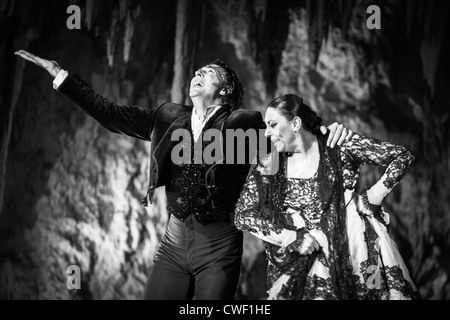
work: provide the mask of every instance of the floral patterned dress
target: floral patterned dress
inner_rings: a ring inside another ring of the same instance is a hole
[[[285,183],[278,196],[283,200],[278,204],[280,215],[274,219],[268,219],[261,215],[261,202],[258,184],[258,177],[271,164],[264,163],[255,168],[245,184],[235,211],[235,223],[238,229],[248,232],[262,239],[266,243],[268,299],[342,299],[339,283],[339,274],[333,278],[332,274],[336,269],[333,248],[328,230],[333,228],[324,210],[319,183],[318,173],[308,179],[286,178]],[[379,211],[372,211],[369,204],[365,206],[362,197],[354,191],[359,175],[359,169],[361,164],[371,164],[387,167],[381,179],[384,186],[391,189],[401,180],[414,159],[414,154],[400,146],[355,134],[352,140],[344,143],[338,152],[341,165],[340,174],[344,192],[349,267],[354,299],[412,299],[416,297],[416,289],[397,247],[388,234],[389,215],[380,207]],[[296,250],[300,245],[306,231],[320,243],[320,250],[302,257]]]

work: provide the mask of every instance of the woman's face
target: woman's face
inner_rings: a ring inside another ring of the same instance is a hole
[[[265,114],[265,122],[267,126],[265,133],[265,136],[270,138],[272,142],[276,148],[278,152],[293,152],[295,148],[296,133],[294,131],[294,122],[289,120],[276,109],[274,108],[268,108]]]

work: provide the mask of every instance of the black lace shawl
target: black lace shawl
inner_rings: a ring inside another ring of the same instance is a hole
[[[331,149],[326,146],[327,136],[318,136],[320,159],[318,171],[319,188],[321,197],[321,204],[323,213],[320,224],[322,230],[328,238],[330,256],[329,260],[331,278],[336,287],[338,299],[347,300],[356,299],[356,281],[351,268],[346,222],[346,213],[342,172],[339,147]],[[276,155],[273,165],[278,165],[279,170],[275,170],[273,174],[261,174],[257,166],[254,171],[260,202],[260,213],[262,218],[283,227],[282,217],[285,211],[283,204],[285,199],[287,182],[286,167],[288,155],[284,152]],[[304,255],[298,258],[303,259]]]

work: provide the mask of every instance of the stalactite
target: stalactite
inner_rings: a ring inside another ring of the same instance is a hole
[[[255,0],[254,4],[254,8],[255,16],[257,16],[261,15],[262,22],[264,22],[266,18],[267,2],[267,0]]]
[[[437,5],[432,1],[427,4],[427,7],[425,13],[425,20],[423,26],[423,31],[420,49],[420,54],[422,59],[423,73],[425,80],[426,80],[431,92],[431,96],[433,97],[435,92],[435,87],[436,75],[442,49],[445,40],[445,35],[447,28],[450,6],[447,1],[441,2],[437,2]]]
[[[424,35],[426,36],[430,35],[430,32],[432,28],[432,26],[434,22],[435,16],[433,16],[433,14],[435,3],[436,0],[435,1],[431,1],[427,2],[427,3],[424,16],[425,17],[424,26]]]
[[[130,55],[135,28],[135,22],[141,11],[140,5],[133,9],[130,8],[130,4],[128,0],[119,0],[119,9],[114,9],[111,15],[111,18],[109,32],[106,40],[108,64],[110,67],[114,67],[114,59],[119,40],[123,29],[123,35],[122,39],[123,43],[123,59],[126,63],[130,60]]]
[[[0,14],[2,14],[6,12],[8,8],[12,1],[6,0],[0,2]]]
[[[129,61],[130,51],[131,49],[132,39],[134,31],[134,23],[131,17],[131,13],[129,12],[128,11],[125,25],[124,40],[123,54],[123,58],[126,63]]]
[[[135,10],[131,11],[128,11],[127,16],[126,23],[125,21],[124,43],[124,61],[127,63],[129,60],[132,42],[133,37],[135,28],[135,21],[138,16],[139,16],[141,9],[139,5]]]
[[[412,1],[407,1],[405,2],[406,10],[406,34],[408,38],[410,36],[412,27],[414,23],[415,18],[414,13],[415,15],[415,8],[416,2]]]
[[[437,65],[439,60],[440,46],[440,41],[434,38],[430,39],[423,39],[421,44],[420,55],[421,53],[423,71],[423,75],[430,89],[432,97],[434,95],[435,87],[435,77]]]
[[[312,4],[314,2],[311,0],[306,0],[306,10],[307,16],[306,14],[308,25],[310,25],[312,23],[314,15],[314,12]]]
[[[343,32],[344,39],[347,39],[348,36],[349,26],[351,19],[354,6],[354,0],[347,0],[349,1],[345,1],[345,5],[343,7],[343,13],[341,29]]]
[[[336,2],[333,2],[332,6],[330,7],[325,6],[323,10],[324,11],[323,16],[324,14],[323,33],[323,37],[324,43],[327,43],[331,31],[331,27],[334,16],[339,15],[338,11],[336,7],[337,6]]]
[[[246,4],[247,0],[236,0],[238,8],[238,13],[237,17],[240,18],[244,17]],[[235,6],[234,1],[231,1],[231,5],[232,7]]]
[[[316,20],[318,33],[317,34],[319,46],[319,48],[321,44],[324,37],[324,22],[325,24],[324,17],[324,0],[316,0],[317,9],[317,13]]]
[[[85,24],[89,31],[90,30],[91,30],[92,25],[92,21],[94,8],[94,0],[86,0],[86,4],[85,19]]]
[[[424,13],[426,9],[427,5],[427,3],[430,1],[424,0],[419,0],[419,9],[417,11],[417,19],[421,24],[423,23]]]
[[[127,14],[129,5],[129,1],[127,0],[119,0],[119,18],[121,21],[125,19]]]
[[[178,0],[177,5],[176,31],[175,42],[174,78],[171,91],[172,101],[179,103],[189,103],[189,99],[186,90],[189,86],[190,76],[192,74],[194,66],[193,65],[196,54],[198,42],[199,27],[202,20],[202,18],[198,16],[201,11],[202,2],[189,2],[182,0]]]
[[[109,67],[113,68],[114,64],[114,59],[116,46],[116,42],[117,36],[119,29],[119,23],[118,18],[119,20],[118,14],[119,16],[117,9],[114,9],[112,13],[111,22],[109,33],[106,40],[107,58]]]
[[[18,103],[22,85],[22,78],[25,64],[24,61],[18,61],[10,54],[18,48],[27,49],[30,42],[37,39],[39,31],[29,29],[25,29],[14,16],[22,14],[25,19],[29,19],[29,15],[34,14],[30,10],[30,6],[23,11],[19,11],[24,8],[24,2],[18,1],[6,1],[1,10],[2,14],[7,12],[5,21],[0,20],[0,29],[3,37],[0,38],[0,46],[2,49],[0,52],[0,58],[5,61],[1,61],[8,66],[0,76],[0,85],[2,90],[5,89],[4,93],[0,94],[0,108],[1,112],[0,121],[1,128],[0,133],[0,216],[3,209],[3,203],[5,187],[8,153],[12,129],[12,123]]]
[[[339,15],[342,15],[343,10],[344,6],[343,4],[343,0],[338,0],[338,11]]]
[[[206,31],[206,15],[207,9],[205,1],[204,3],[203,1],[201,6],[201,10],[200,29],[200,33],[198,39],[198,47],[201,48],[203,47],[204,37]]]

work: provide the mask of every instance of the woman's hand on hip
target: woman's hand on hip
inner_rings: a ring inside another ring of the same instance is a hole
[[[298,247],[298,252],[302,255],[307,255],[311,254],[315,251],[320,249],[320,246],[316,239],[311,235],[309,233],[305,233],[303,241],[299,248]]]

